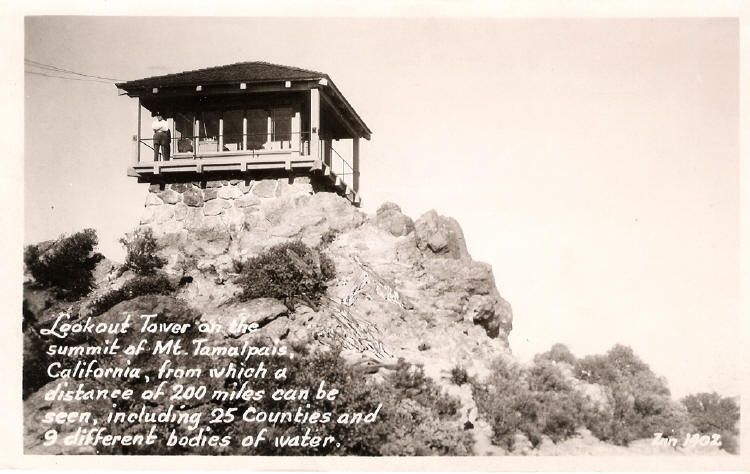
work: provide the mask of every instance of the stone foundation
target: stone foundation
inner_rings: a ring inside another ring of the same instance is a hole
[[[165,184],[150,184],[140,225],[152,227],[156,234],[174,233],[183,230],[193,231],[206,229],[223,230],[233,232],[251,229],[256,221],[266,215],[260,210],[272,208],[274,203],[281,198],[294,198],[313,195],[313,188],[309,177],[293,177],[278,179],[241,180],[237,179]]]

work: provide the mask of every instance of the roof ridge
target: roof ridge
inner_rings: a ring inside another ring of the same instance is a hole
[[[303,72],[310,72],[322,75],[327,76],[327,74],[314,70],[302,68],[295,66],[284,65],[284,64],[273,63],[266,61],[247,61],[245,62],[233,63],[236,64],[251,64],[256,63],[264,64],[272,66],[281,67],[295,70]]]
[[[245,65],[256,65],[260,64],[268,66],[278,67],[296,71],[299,72],[310,73],[327,77],[329,76],[322,72],[303,68],[264,61],[241,61],[233,63],[188,70],[172,73],[127,81],[123,81],[121,84],[144,81],[145,80],[162,80],[185,74],[194,73],[205,72],[218,69],[227,68],[232,66]]]

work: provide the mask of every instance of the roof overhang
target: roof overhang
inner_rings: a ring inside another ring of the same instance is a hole
[[[372,132],[355,110],[331,80],[326,76],[290,80],[236,81],[218,81],[201,84],[189,83],[161,87],[158,83],[151,83],[147,85],[140,85],[135,81],[114,84],[118,89],[124,91],[124,95],[149,100],[164,100],[194,97],[252,94],[281,92],[302,91],[318,88],[323,92],[324,99],[335,109],[351,132],[370,141]]]

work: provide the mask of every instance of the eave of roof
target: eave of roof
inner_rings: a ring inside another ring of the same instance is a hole
[[[367,140],[372,132],[327,74],[311,70],[259,61],[252,62],[240,62],[227,65],[205,68],[158,76],[154,76],[115,84],[117,88],[125,91],[130,96],[138,96],[140,92],[149,90],[153,88],[180,87],[215,84],[247,83],[252,84],[285,81],[319,81],[323,78],[334,94],[341,99],[345,106],[365,132]]]
[[[185,86],[191,85],[239,82],[263,82],[274,81],[316,79],[327,77],[324,73],[300,68],[259,61],[253,62],[241,62],[225,65],[186,71],[166,75],[154,76],[115,84],[117,87],[129,92],[135,89],[139,89],[155,87]]]

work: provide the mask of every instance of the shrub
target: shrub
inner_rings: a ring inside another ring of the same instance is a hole
[[[322,234],[320,246],[325,248],[335,241],[341,232],[337,229],[329,229]]]
[[[299,241],[275,245],[262,254],[247,261],[242,264],[237,282],[242,289],[240,299],[245,300],[263,297],[283,299],[291,308],[293,300],[298,299],[315,308],[327,288],[326,282],[335,276],[335,268],[333,262],[325,255]]]
[[[94,229],[86,229],[66,237],[61,235],[54,243],[44,246],[40,244],[26,246],[24,253],[24,262],[28,270],[39,285],[52,288],[55,292],[57,297],[69,300],[74,300],[89,293],[94,287],[93,271],[98,262],[102,260],[103,255],[94,251],[98,243],[98,238]]]
[[[31,329],[24,331],[23,348],[22,396],[24,400],[51,380],[48,374],[47,369],[49,364],[54,361],[48,356],[44,350],[46,345],[35,329]]]
[[[218,408],[225,413],[231,408],[236,408],[234,422],[211,424],[211,435],[223,436],[231,435],[234,441],[225,449],[175,446],[167,448],[160,444],[131,451],[135,454],[178,454],[267,455],[351,455],[368,456],[391,455],[465,455],[471,454],[472,440],[470,433],[462,429],[457,420],[458,401],[442,393],[431,379],[427,378],[421,368],[400,361],[395,371],[378,383],[347,364],[337,350],[311,352],[300,347],[294,358],[274,358],[274,370],[282,366],[287,368],[287,378],[279,379],[269,376],[252,379],[253,391],[266,390],[261,400],[225,399],[206,398],[203,405],[175,409],[183,412],[194,411],[210,413]],[[298,412],[330,412],[334,415],[328,423],[296,423],[286,420],[274,423],[266,421],[246,422],[240,417],[250,407],[259,412]],[[275,436],[304,434],[309,427],[311,436],[334,436],[338,444],[314,447],[296,446],[276,447],[272,441]],[[337,416],[346,413],[372,413],[383,403],[374,423],[336,423]],[[311,395],[309,400],[274,400],[270,395],[277,389],[293,389],[309,389]],[[239,441],[246,436],[255,436],[264,428],[268,429],[264,436],[269,440],[256,446],[241,447]],[[322,379],[328,389],[337,388],[342,391],[332,400],[314,398]],[[162,436],[174,427],[180,435],[195,436],[196,432],[178,424],[158,427]],[[118,454],[129,449],[117,445],[102,448],[106,454]],[[228,378],[224,382],[226,389],[237,390],[236,380]],[[126,434],[132,427],[122,424],[112,428]],[[266,345],[260,340],[254,340],[249,345]],[[173,402],[163,398],[158,402],[166,405]]]
[[[528,369],[500,358],[493,365],[493,374],[483,383],[473,382],[472,386],[475,400],[481,414],[488,419],[493,431],[492,442],[510,451],[514,449],[516,433],[525,435],[534,447],[540,443],[544,434],[556,443],[562,441],[574,435],[584,418],[584,399],[574,388],[569,380],[555,364],[548,360],[540,360]]]
[[[468,376],[467,371],[462,366],[456,366],[451,369],[451,375],[450,379],[453,384],[460,386],[468,382]]]
[[[546,353],[538,354],[534,357],[534,362],[545,360],[566,363],[572,366],[575,366],[577,359],[566,345],[560,343],[556,343]]]
[[[668,433],[672,436],[678,436],[686,431],[688,427],[687,417],[679,405],[672,401],[665,380],[656,376],[646,364],[635,355],[632,349],[626,346],[616,345],[605,355],[588,356],[578,361],[575,367],[576,375],[586,382],[600,384],[608,389],[611,412],[607,414],[599,413],[588,414],[587,425],[594,435],[601,439],[620,445],[625,445],[636,439],[651,438],[655,432]]]
[[[422,366],[409,364],[400,359],[394,372],[390,373],[386,379],[386,386],[394,389],[398,392],[424,406],[430,406],[436,413],[442,417],[452,417],[457,414],[460,404],[458,400],[448,395],[444,394],[436,384],[429,378],[425,374]]]
[[[91,306],[92,315],[94,316],[102,314],[120,302],[129,300],[138,296],[153,294],[169,295],[173,290],[170,281],[163,275],[157,274],[149,276],[140,276],[126,282],[119,288],[108,292],[96,299]]]
[[[530,440],[539,438],[535,423],[535,401],[531,394],[525,379],[525,372],[519,365],[498,358],[493,364],[491,376],[484,383],[475,382],[472,386],[473,396],[480,414],[487,420],[492,428],[492,443],[511,451],[514,446],[514,438],[517,433],[525,433]]]
[[[722,448],[731,453],[736,454],[738,446],[736,437],[739,433],[738,426],[740,411],[738,404],[731,397],[723,397],[715,393],[699,393],[686,396],[681,401],[687,410],[689,420],[697,432],[710,435],[716,433],[721,435]]]
[[[584,399],[574,388],[571,382],[556,365],[549,361],[542,361],[535,364],[530,370],[528,376],[528,386],[535,399],[538,406],[535,415],[540,432],[550,437],[553,442],[557,443],[574,435],[578,426],[582,424],[584,405]]]
[[[139,275],[148,275],[152,274],[158,269],[162,268],[166,263],[166,259],[158,255],[160,247],[153,235],[151,228],[145,228],[120,239],[120,243],[124,245],[126,249],[126,259],[123,268],[128,269]]]

